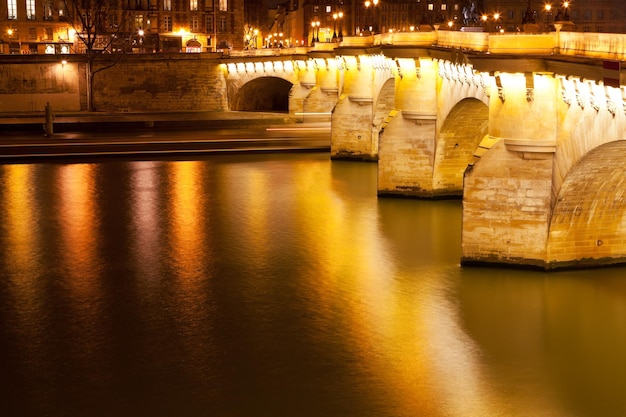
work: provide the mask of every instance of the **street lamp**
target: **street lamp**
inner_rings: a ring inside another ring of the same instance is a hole
[[[338,36],[340,41],[344,40],[343,39],[342,24],[342,20],[344,15],[343,12],[340,11],[338,14],[339,20],[339,34]]]
[[[569,16],[569,8],[570,4],[569,1],[565,1],[563,2],[564,14],[564,19],[565,21],[569,21],[570,17]]]
[[[320,22],[318,21],[313,21],[311,22],[312,32],[312,38],[311,43],[313,46],[315,42],[319,42],[319,30]]]
[[[549,28],[551,13],[551,8],[552,8],[551,4],[547,4],[545,5],[546,17],[546,30],[548,30],[549,32]]]
[[[368,0],[366,0],[364,4],[366,8],[366,14],[365,18],[366,22],[366,24],[369,19],[370,21],[369,16],[369,7],[371,4],[372,3]],[[370,31],[371,33],[371,30]]]
[[[338,13],[334,13],[333,16],[333,33],[332,40],[334,43],[337,39],[336,28],[336,22],[338,17]]]
[[[376,6],[378,5],[379,1],[380,0],[373,0],[373,4],[374,22],[374,32],[378,32],[378,12]]]

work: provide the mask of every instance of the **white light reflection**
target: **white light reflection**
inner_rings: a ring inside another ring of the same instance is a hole
[[[159,235],[160,226],[159,188],[160,184],[159,169],[164,163],[151,161],[131,162],[131,207],[133,228],[135,233],[134,248],[137,263],[140,271],[139,276],[143,279],[151,279],[158,278],[159,268],[161,261]]]

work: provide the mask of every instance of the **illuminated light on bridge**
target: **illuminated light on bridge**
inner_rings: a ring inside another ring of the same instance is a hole
[[[322,58],[316,58],[313,60],[314,64],[314,68],[317,69],[322,69],[320,68],[326,69],[327,67],[327,63],[326,59]]]
[[[297,60],[293,62],[295,62],[295,66],[293,66],[299,70],[299,71],[306,70],[307,66],[307,62],[304,60]]]

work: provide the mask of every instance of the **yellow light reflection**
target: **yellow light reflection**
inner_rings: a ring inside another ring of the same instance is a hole
[[[59,191],[58,211],[60,247],[60,263],[63,273],[63,283],[66,289],[70,307],[74,313],[74,321],[78,324],[71,327],[76,331],[80,331],[80,335],[72,338],[78,342],[69,349],[71,354],[75,356],[77,362],[82,364],[85,372],[92,372],[91,368],[99,367],[97,357],[103,354],[101,350],[103,340],[107,338],[106,327],[102,325],[104,312],[103,291],[101,284],[101,276],[104,265],[99,255],[100,229],[100,214],[98,209],[96,187],[97,165],[91,164],[75,164],[59,167],[56,187]]]
[[[367,385],[383,380],[391,385],[375,389],[395,399],[399,415],[460,416],[499,415],[498,403],[486,389],[477,353],[473,344],[460,326],[456,307],[446,298],[445,289],[438,287],[437,282],[425,282],[418,293],[402,292],[407,286],[400,282],[424,279],[414,270],[399,269],[374,219],[378,216],[376,202],[342,197],[355,190],[345,190],[341,175],[363,175],[361,171],[353,173],[349,165],[335,165],[335,171],[324,168],[324,163],[309,161],[287,172],[275,167],[272,171],[281,172],[281,176],[274,178],[250,169],[244,174],[250,188],[236,189],[237,205],[246,207],[242,214],[241,233],[259,233],[257,244],[285,245],[285,253],[307,252],[303,259],[313,259],[314,265],[303,265],[298,272],[310,291],[301,308],[317,312],[306,335],[323,338],[330,334],[334,337],[348,339],[343,344],[353,346],[354,369]],[[255,288],[257,298],[265,296],[267,289]],[[269,199],[270,213],[258,212],[257,206],[268,206]],[[299,230],[297,237],[290,234],[289,230]],[[330,194],[327,184],[332,184]],[[371,185],[375,188],[375,176]]]
[[[98,222],[95,201],[95,184],[96,166],[92,164],[64,165],[59,171],[60,208],[59,212],[61,225],[61,237],[66,261],[65,266],[67,274],[74,278],[71,283],[77,291],[84,292],[93,291],[92,280],[101,266],[98,262],[97,253],[98,242],[97,238]]]
[[[171,171],[169,176],[170,192],[170,206],[171,220],[170,229],[173,258],[176,268],[175,273],[186,282],[191,279],[202,277],[205,270],[205,262],[206,258],[204,250],[205,240],[205,215],[203,211],[205,198],[200,175],[204,163],[200,161],[182,161],[174,163],[169,166]]]
[[[6,284],[3,288],[6,292],[2,319],[7,321],[2,324],[11,336],[11,342],[20,347],[22,356],[29,358],[29,365],[45,373],[53,365],[40,354],[40,346],[46,343],[49,315],[46,308],[46,298],[43,293],[46,287],[45,274],[40,257],[43,248],[40,236],[41,231],[39,221],[40,212],[36,191],[33,187],[37,180],[40,166],[31,164],[0,166],[0,239],[3,248],[0,279]]]
[[[186,364],[180,364],[189,374],[195,374],[210,367],[209,361],[211,357],[205,347],[211,345],[211,332],[201,323],[208,323],[213,315],[212,297],[206,285],[212,277],[209,267],[213,261],[207,235],[207,223],[208,207],[211,203],[204,179],[204,170],[207,165],[205,161],[178,161],[167,165],[169,192],[168,202],[170,247],[168,256],[171,261],[171,272],[175,279],[171,282],[173,294],[171,309],[175,314],[173,318],[181,336],[178,341],[180,348],[189,359]],[[198,379],[206,379],[207,375],[198,375]]]
[[[6,205],[5,225],[7,245],[11,250],[5,253],[5,267],[9,268],[9,272],[12,277],[38,276],[41,271],[37,265],[39,226],[33,192],[30,188],[34,180],[36,166],[28,164],[22,165],[8,165],[4,167],[4,174],[6,178],[4,195],[3,199]]]

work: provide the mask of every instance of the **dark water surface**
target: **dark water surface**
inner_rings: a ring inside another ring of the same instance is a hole
[[[313,416],[317,417],[484,416],[626,416],[626,268],[552,273],[460,267],[461,202],[457,201],[418,201],[376,198],[376,164],[330,161],[327,154],[210,156],[186,161],[106,161],[80,164],[47,163],[0,165],[0,415],[5,416]]]

